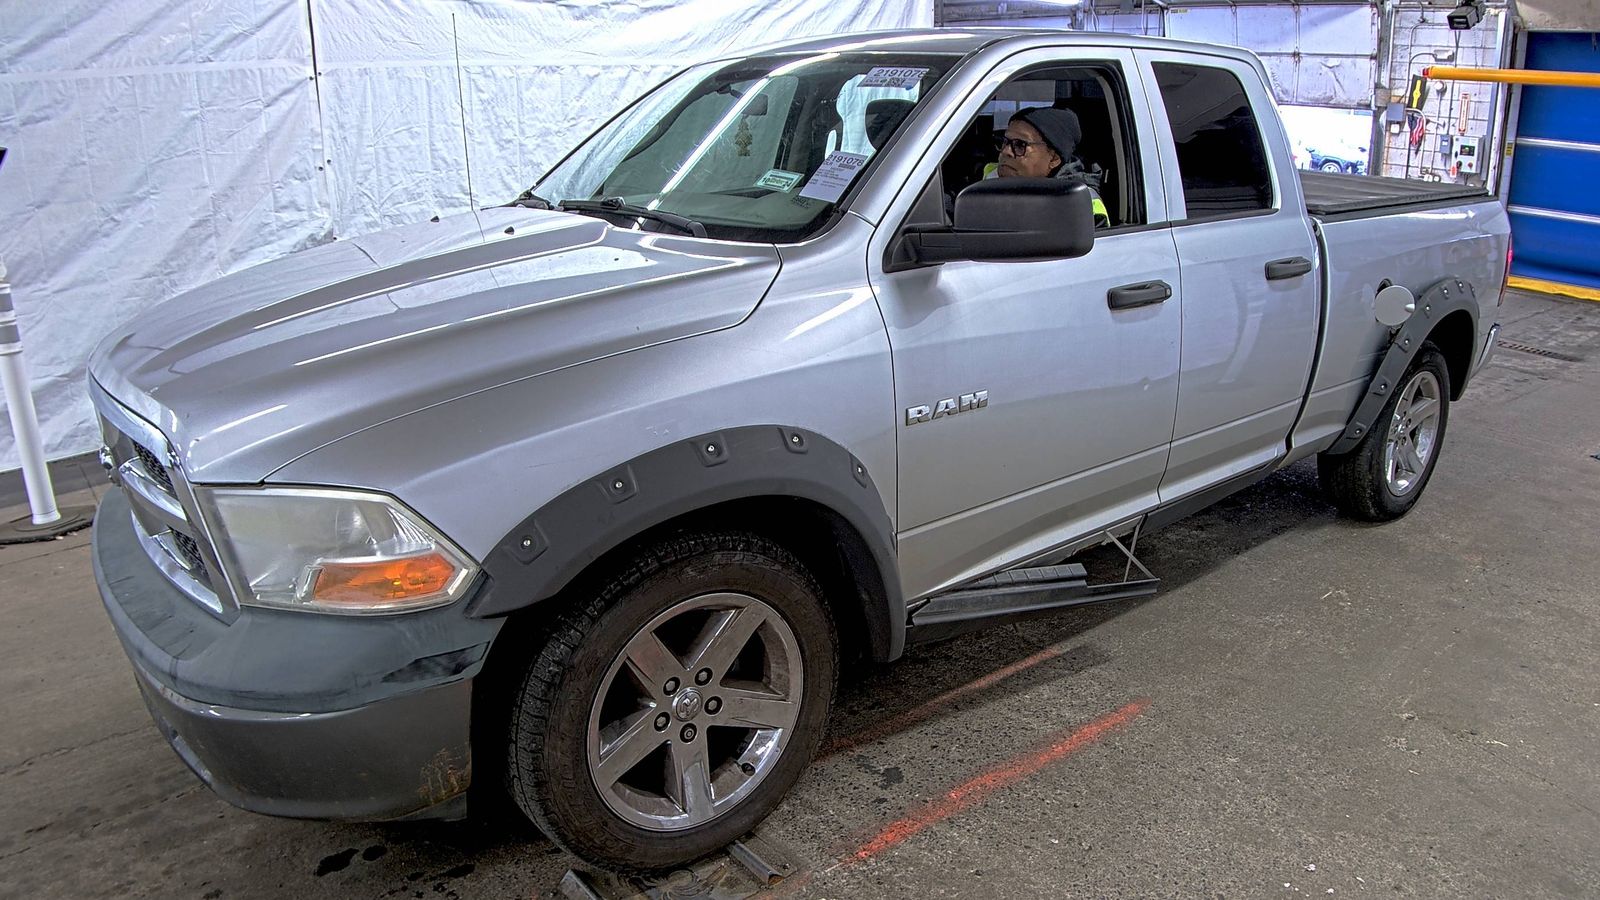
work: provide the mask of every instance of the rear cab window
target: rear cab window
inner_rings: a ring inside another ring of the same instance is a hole
[[[1240,78],[1228,69],[1198,63],[1154,62],[1151,68],[1171,127],[1186,209],[1186,221],[1202,221],[1261,213],[1275,208],[1276,203],[1270,166],[1260,126]]]

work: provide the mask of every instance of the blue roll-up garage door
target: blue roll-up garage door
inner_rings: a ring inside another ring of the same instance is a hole
[[[1567,87],[1528,86],[1523,88],[1510,196],[1515,253],[1514,275],[1600,290],[1600,89]],[[1538,70],[1600,72],[1600,35],[1569,33],[1530,33],[1525,67]]]

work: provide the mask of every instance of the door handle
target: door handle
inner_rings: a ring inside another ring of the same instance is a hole
[[[1268,281],[1289,279],[1302,276],[1312,271],[1313,265],[1311,261],[1304,257],[1294,257],[1267,262],[1265,266],[1265,276]]]
[[[1107,292],[1108,307],[1113,310],[1123,310],[1161,303],[1170,298],[1172,294],[1171,286],[1164,281],[1157,280],[1126,285],[1113,288]]]

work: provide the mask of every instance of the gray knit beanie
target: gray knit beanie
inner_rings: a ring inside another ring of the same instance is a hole
[[[1063,161],[1071,159],[1082,136],[1082,130],[1078,117],[1070,110],[1047,107],[1032,107],[1020,111],[1012,117],[1012,121],[1023,121],[1033,126]]]

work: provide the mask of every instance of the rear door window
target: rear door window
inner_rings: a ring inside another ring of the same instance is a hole
[[[1258,123],[1239,77],[1226,69],[1182,63],[1155,62],[1153,68],[1172,131],[1181,178],[1188,220],[1202,220],[1272,209],[1274,200],[1270,170]]]

